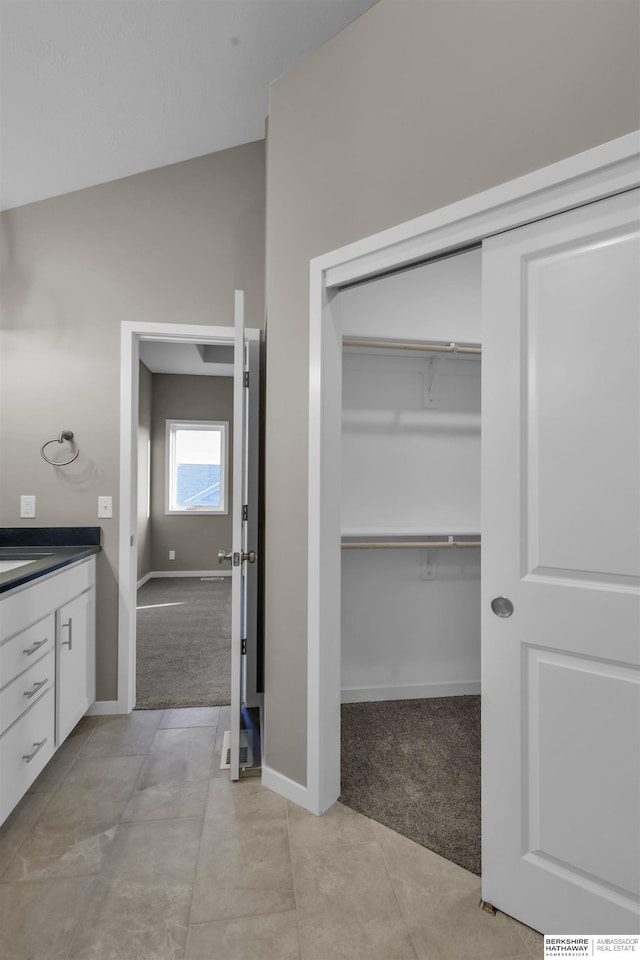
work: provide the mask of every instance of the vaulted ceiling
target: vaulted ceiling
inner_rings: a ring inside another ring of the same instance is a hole
[[[375,2],[375,0],[27,0],[0,0],[0,149],[1,209],[7,209],[263,138],[270,83],[328,40]]]

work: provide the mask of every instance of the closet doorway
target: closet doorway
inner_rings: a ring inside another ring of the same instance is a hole
[[[483,726],[482,737],[483,835],[482,894],[486,901],[537,930],[590,929],[638,932],[638,751],[640,590],[640,521],[637,492],[640,485],[639,412],[640,174],[637,132],[317,259],[311,265],[308,672],[308,755],[306,803],[316,814],[328,809],[340,794],[342,397],[343,329],[337,319],[342,291],[393,271],[482,243],[482,666]],[[367,329],[368,337],[395,339],[396,311],[390,312],[386,329]],[[607,337],[627,346],[601,360],[605,316]],[[579,786],[581,768],[595,771],[590,781],[599,788],[585,795]],[[614,771],[625,770],[624,783]]]
[[[341,801],[480,875],[480,487],[481,251],[477,249],[339,290],[331,308],[343,336],[342,383],[341,750]]]

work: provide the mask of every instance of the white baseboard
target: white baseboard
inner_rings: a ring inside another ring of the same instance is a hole
[[[168,578],[189,577],[193,578],[206,577],[231,577],[231,570],[197,570],[191,571],[187,570],[181,571],[171,570],[169,571],[152,571],[143,576],[137,583],[136,588],[139,589],[152,578]]]
[[[262,784],[269,789],[304,808],[310,810],[310,801],[308,788],[292,780],[262,763]]]
[[[91,716],[116,715],[120,714],[124,711],[120,710],[119,701],[115,700],[109,701],[95,701],[89,708],[86,715]]]
[[[177,578],[182,577],[189,578],[212,577],[231,577],[231,570],[218,569],[212,570],[176,570],[152,571],[147,575],[147,579],[156,578]]]
[[[478,695],[481,691],[481,682],[454,682],[452,683],[440,683],[416,684],[401,686],[368,687],[358,688],[345,688],[341,690],[341,702],[345,703],[413,699],[470,695]]]

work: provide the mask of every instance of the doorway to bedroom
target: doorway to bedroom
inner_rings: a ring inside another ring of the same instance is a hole
[[[231,540],[231,485],[229,481],[229,452],[233,443],[233,345],[184,343],[150,340],[140,343],[139,371],[136,650],[136,709],[165,709],[224,706],[231,703],[231,572],[217,562],[218,550],[226,550]]]

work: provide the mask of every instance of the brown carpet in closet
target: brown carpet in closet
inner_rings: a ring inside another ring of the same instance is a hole
[[[341,802],[441,855],[477,875],[481,873],[480,810],[480,696],[462,696],[430,699],[343,704],[341,710]]]

